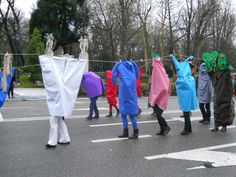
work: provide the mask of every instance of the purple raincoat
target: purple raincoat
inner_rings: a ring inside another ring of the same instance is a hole
[[[92,98],[102,95],[104,91],[104,87],[102,79],[97,75],[95,73],[91,72],[87,72],[83,75],[82,84],[82,85],[86,93],[89,98]]]

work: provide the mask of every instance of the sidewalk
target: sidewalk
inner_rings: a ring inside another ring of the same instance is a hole
[[[46,93],[44,88],[15,88],[14,91],[14,99],[12,100],[22,100],[20,101],[25,100],[45,100],[46,98]],[[6,99],[9,100],[11,99]]]

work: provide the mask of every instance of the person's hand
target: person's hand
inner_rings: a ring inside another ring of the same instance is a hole
[[[188,58],[192,59],[195,57],[191,56]]]

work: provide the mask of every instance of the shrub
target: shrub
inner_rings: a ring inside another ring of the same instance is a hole
[[[144,95],[148,94],[149,90],[149,85],[146,83],[141,83],[141,90],[143,94]]]
[[[146,83],[150,82],[149,81],[149,77],[151,77],[147,74],[143,73],[142,75],[141,82]]]
[[[27,88],[34,88],[35,86],[36,85],[29,80],[29,76],[25,74],[23,74],[19,76],[20,87]]]
[[[175,82],[173,78],[169,78],[169,79],[171,83],[171,95],[174,96],[176,95],[176,89]]]

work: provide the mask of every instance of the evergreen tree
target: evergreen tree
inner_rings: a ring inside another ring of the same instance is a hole
[[[31,66],[26,68],[26,72],[30,72],[31,74],[31,81],[41,80],[41,71],[39,65],[38,66],[39,62],[38,55],[43,54],[45,50],[45,46],[41,39],[41,35],[38,29],[35,28],[33,31],[33,35],[32,33],[31,38],[28,47],[28,53],[31,54],[38,54],[36,55],[30,55],[27,64],[30,65],[34,65],[36,66]]]
[[[39,0],[37,3],[37,8],[33,10],[30,21],[30,34],[32,34],[33,29],[37,27],[43,36],[47,33],[52,33],[56,40],[55,51],[61,45],[66,53],[66,45],[74,42],[78,42],[80,35],[84,35],[85,29],[88,24],[88,10],[84,3],[85,0],[56,0],[58,1],[52,0]]]

